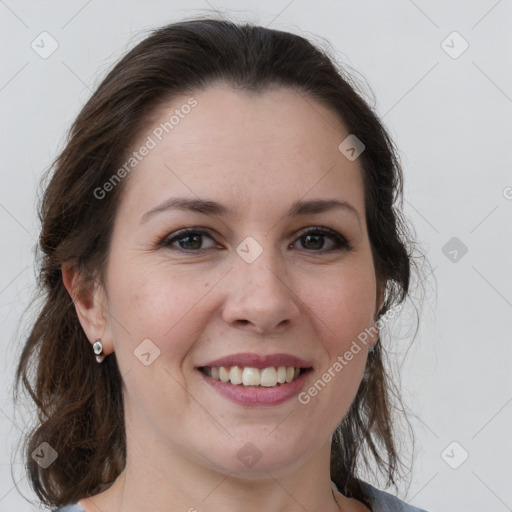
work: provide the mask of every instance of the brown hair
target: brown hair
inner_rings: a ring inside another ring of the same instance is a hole
[[[408,248],[412,241],[399,208],[402,195],[402,175],[397,154],[389,135],[352,80],[324,51],[298,35],[223,19],[204,18],[183,21],[157,29],[125,55],[106,76],[74,121],[65,148],[52,165],[53,173],[40,204],[41,231],[39,244],[42,252],[39,279],[41,305],[21,354],[16,374],[16,394],[21,383],[38,407],[38,422],[25,439],[24,454],[31,483],[38,497],[46,504],[61,505],[101,492],[113,483],[124,467],[126,454],[122,388],[115,352],[98,366],[62,279],[61,265],[72,263],[87,280],[101,275],[107,258],[113,223],[125,178],[100,201],[93,192],[104,185],[123,164],[127,152],[149,117],[161,103],[183,93],[202,90],[218,80],[248,91],[263,92],[271,87],[290,87],[321,102],[338,115],[349,132],[357,136],[366,146],[359,159],[363,170],[367,225],[377,280],[385,291],[385,299],[378,313],[379,318],[408,296],[413,257]],[[389,484],[395,484],[401,461],[396,448],[391,397],[394,389],[383,364],[383,348],[379,342],[368,358],[366,373],[350,409],[334,435],[331,450],[331,477],[342,493],[365,502],[359,478],[362,469],[371,469],[372,458]],[[58,453],[58,458],[44,470],[30,455],[44,441]]]

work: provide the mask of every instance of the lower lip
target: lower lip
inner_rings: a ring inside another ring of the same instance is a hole
[[[283,384],[273,387],[248,387],[241,385],[234,385],[228,382],[226,383],[208,376],[197,370],[200,375],[204,378],[206,382],[220,394],[229,400],[239,405],[251,407],[278,405],[290,399],[299,394],[310,374],[311,370],[303,373],[295,380],[289,383]]]

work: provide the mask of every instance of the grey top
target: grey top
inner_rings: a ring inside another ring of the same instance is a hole
[[[363,488],[371,505],[372,512],[426,512],[425,510],[409,505],[396,497],[386,492],[379,490],[367,483],[362,482]],[[54,512],[85,512],[83,508],[77,504],[72,504],[59,508]]]
[[[421,509],[408,504],[394,496],[378,489],[365,482],[361,482],[365,493],[369,501],[372,512],[427,512],[423,509]]]

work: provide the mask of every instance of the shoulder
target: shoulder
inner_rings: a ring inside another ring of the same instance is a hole
[[[79,505],[75,503],[71,504],[69,504],[63,507],[58,508],[53,512],[85,512],[83,508]]]
[[[365,482],[360,481],[364,491],[372,507],[372,512],[426,512],[426,511],[408,504],[396,497],[384,491],[378,489]]]

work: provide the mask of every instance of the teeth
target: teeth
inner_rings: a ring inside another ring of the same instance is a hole
[[[259,369],[247,367],[245,367],[243,371],[243,385],[246,386],[255,386],[260,385],[260,373]]]
[[[229,379],[231,383],[237,385],[242,383],[243,381],[243,376],[242,369],[237,366],[231,367],[231,368],[229,372]]]
[[[272,387],[291,382],[297,378],[300,374],[300,369],[298,368],[281,366],[277,367],[268,367],[260,370],[260,369],[249,367],[243,367],[234,366],[232,367],[205,367],[205,373],[215,379],[224,382],[229,382],[234,385],[253,386]]]
[[[271,367],[260,370],[260,385],[266,387],[272,387],[277,385],[277,372],[275,368]]]
[[[224,382],[228,382],[229,380],[229,374],[225,367],[220,367],[219,372],[219,376],[221,381]]]
[[[286,382],[286,378],[287,372],[286,367],[282,366],[280,366],[279,368],[278,366],[277,377],[277,382],[281,384],[283,384]]]

